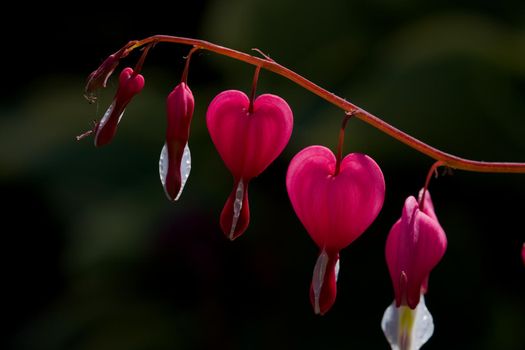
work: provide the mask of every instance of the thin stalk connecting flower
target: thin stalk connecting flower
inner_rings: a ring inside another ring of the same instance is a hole
[[[380,118],[337,95],[332,93],[286,67],[263,55],[266,58],[260,58],[229,48],[198,39],[164,35],[155,35],[144,39],[130,42],[123,47],[123,57],[127,55],[133,50],[149,44],[163,42],[189,45],[235,59],[268,70],[284,77],[345,111],[353,111],[354,116],[397,140],[418,151],[436,160],[442,161],[444,166],[457,169],[476,172],[499,173],[525,173],[525,162],[488,162],[465,159],[442,151],[423,142],[391,125]]]

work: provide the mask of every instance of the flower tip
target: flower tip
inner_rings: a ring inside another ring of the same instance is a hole
[[[228,239],[232,241],[244,233],[248,227],[250,219],[250,214],[248,196],[248,181],[240,179],[242,180],[236,181],[234,188],[227,201],[221,213],[220,222],[221,229]]]
[[[336,299],[337,289],[336,285],[339,269],[339,252],[332,253],[322,250],[318,258],[314,268],[310,290],[310,300],[315,314],[321,316],[328,312],[334,304]]]
[[[425,304],[424,298],[422,295],[420,301],[413,309],[406,306],[396,306],[395,300],[385,311],[381,323],[381,327],[386,338],[390,344],[392,349],[406,349],[419,350],[430,338],[434,331],[434,325],[432,316]]]

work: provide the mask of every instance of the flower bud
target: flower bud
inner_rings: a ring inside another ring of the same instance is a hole
[[[191,168],[191,156],[188,144],[191,122],[194,110],[194,98],[192,93],[186,83],[182,82],[174,88],[167,98],[167,122],[166,141],[161,153],[159,164],[160,179],[168,199],[175,201],[179,199],[190,172]]]
[[[109,143],[113,138],[116,132],[119,123],[124,113],[125,109],[133,97],[143,89],[145,81],[142,75],[134,73],[133,69],[128,67],[122,71],[119,77],[119,86],[112,103],[105,113],[101,120],[96,125],[94,130],[95,134],[95,146],[99,147]]]

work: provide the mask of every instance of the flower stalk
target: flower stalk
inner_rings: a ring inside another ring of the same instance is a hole
[[[123,47],[126,56],[133,50],[149,44],[163,42],[190,45],[196,48],[212,52],[265,69],[284,77],[345,111],[351,113],[357,118],[410,147],[436,160],[442,161],[444,166],[455,169],[477,172],[496,173],[525,173],[525,162],[489,162],[466,159],[447,153],[429,145],[389,124],[380,118],[337,95],[332,93],[286,67],[268,58],[260,58],[229,48],[198,39],[164,35],[154,35],[138,41],[131,41]]]

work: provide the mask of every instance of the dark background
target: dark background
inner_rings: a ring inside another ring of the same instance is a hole
[[[73,139],[100,117],[112,99],[116,84],[113,78],[95,106],[82,100],[85,78],[106,57],[128,41],[159,33],[200,38],[247,52],[255,46],[279,62],[435,147],[468,158],[491,161],[525,161],[525,4],[520,1],[336,1],[308,2],[220,0],[172,3],[169,9],[154,3],[110,9],[102,3],[86,3],[78,10],[62,6],[28,7],[5,13],[15,24],[3,23],[0,137],[0,193],[2,197],[1,287],[1,349],[388,349],[379,325],[383,312],[394,298],[384,259],[384,243],[390,227],[398,219],[405,198],[418,192],[433,161],[357,120],[349,122],[345,153],[357,151],[371,155],[383,169],[387,186],[385,205],[377,220],[363,236],[342,252],[337,303],[325,317],[314,317],[307,294],[317,250],[291,209],[284,186],[286,166],[295,153],[313,143],[334,148],[342,112],[277,75],[262,72],[258,92],[276,93],[287,100],[295,113],[293,138],[279,159],[249,186],[252,221],[246,234],[233,243],[223,238],[217,221],[233,182],[213,147],[203,121],[207,105],[218,92],[232,88],[249,91],[253,67],[205,51],[194,56],[189,81],[197,102],[191,131],[192,172],[179,203],[167,202],[158,177],[158,158],[164,140],[165,98],[179,80],[187,47],[162,44],[153,49],[143,70],[147,88],[130,104],[114,142],[105,148],[95,150],[91,139],[77,142]],[[435,334],[424,349],[523,349],[525,338],[525,269],[519,255],[525,237],[523,225],[525,186],[524,175],[458,172],[432,181],[430,187],[437,213],[450,241],[446,255],[431,277],[427,303],[436,324]],[[133,66],[139,54],[133,53],[123,64]]]

